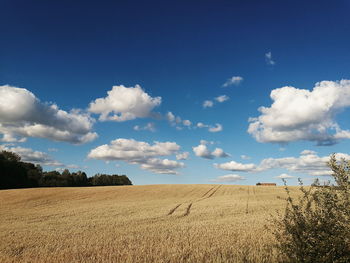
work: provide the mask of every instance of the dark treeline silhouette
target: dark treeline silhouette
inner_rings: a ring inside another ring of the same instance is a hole
[[[24,188],[37,187],[57,187],[80,186],[96,186],[119,185],[132,185],[132,183],[126,175],[117,175],[97,174],[94,176],[88,178],[85,172],[80,171],[71,173],[67,168],[62,173],[55,171],[44,172],[41,166],[32,164],[33,163],[22,162],[20,156],[15,153],[7,151],[0,151],[0,189]]]

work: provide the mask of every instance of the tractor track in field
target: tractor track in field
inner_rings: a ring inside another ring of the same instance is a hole
[[[198,202],[211,197],[216,193],[221,186],[220,184],[218,187],[214,187],[212,188],[208,191],[200,198],[193,202]]]
[[[190,214],[191,206],[192,208],[192,203],[190,203],[186,209],[186,211],[183,216],[188,216]]]
[[[221,186],[220,184],[218,187],[215,186],[211,188],[206,192],[199,198],[193,200],[193,199],[183,203],[177,204],[176,206],[169,210],[169,211],[167,214],[167,216],[169,216],[173,215],[178,208],[182,205],[186,203],[188,203],[188,204],[184,213],[181,217],[184,217],[189,215],[192,207],[194,203],[196,203],[206,199],[210,198],[218,191]]]
[[[215,188],[215,186],[211,188],[207,191],[207,192],[202,195],[201,198],[205,197],[207,194]]]
[[[245,211],[247,215],[249,212],[249,203],[250,193],[250,189],[248,185],[248,195],[246,205],[246,211]]]
[[[177,209],[178,208],[182,205],[181,203],[177,205],[168,212],[168,215],[172,215]]]
[[[209,198],[213,196],[218,190],[221,186],[220,184],[207,198]]]

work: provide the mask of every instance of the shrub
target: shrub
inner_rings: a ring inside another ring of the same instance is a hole
[[[337,161],[333,153],[328,164],[332,171],[335,184],[327,183],[322,184],[317,180],[313,183],[311,187],[304,187],[301,180],[299,179],[301,195],[299,198],[293,198],[287,186],[285,180],[284,182],[287,195],[287,205],[284,214],[279,216],[273,220],[275,224],[276,228],[273,232],[277,241],[277,246],[281,255],[281,262],[350,262],[350,162],[343,159]]]

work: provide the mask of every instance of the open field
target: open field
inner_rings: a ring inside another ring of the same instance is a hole
[[[278,254],[271,247],[274,241],[271,233],[264,228],[271,214],[275,214],[277,209],[283,209],[286,203],[277,197],[286,197],[283,187],[230,186],[224,185],[154,185],[150,186],[124,186],[73,188],[46,188],[11,190],[0,190],[0,262],[275,262]]]

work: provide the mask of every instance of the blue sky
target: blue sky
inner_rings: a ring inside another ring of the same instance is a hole
[[[43,164],[46,169],[84,170],[91,176],[98,172],[125,174],[136,184],[181,183],[220,183],[253,184],[260,181],[281,183],[280,174],[291,176],[290,183],[295,185],[297,176],[308,182],[315,178],[328,179],[324,164],[329,154],[337,152],[348,158],[350,131],[349,115],[350,97],[349,69],[350,65],[350,5],[347,1],[224,1],[23,1],[1,1],[0,16],[0,127],[1,147],[22,154],[22,159]],[[181,124],[174,122],[168,112],[181,119]]]

